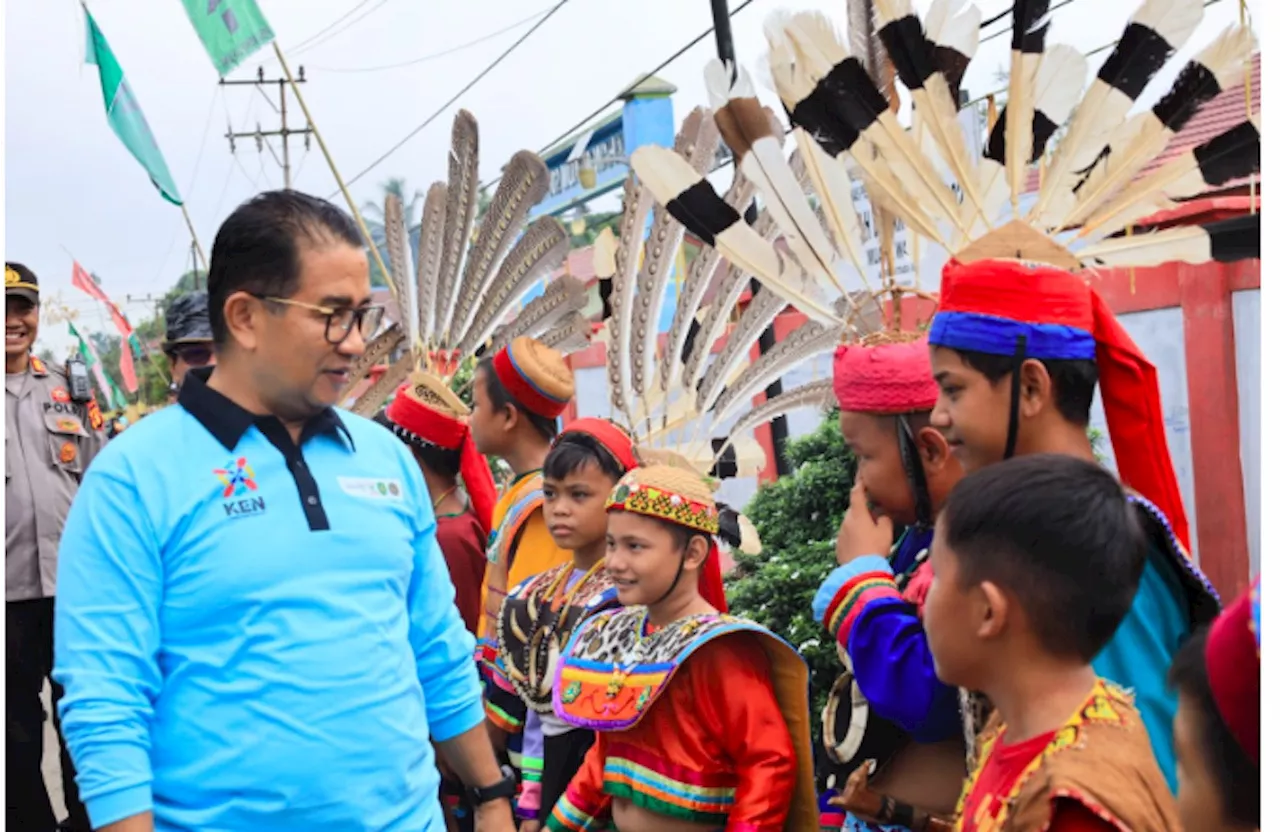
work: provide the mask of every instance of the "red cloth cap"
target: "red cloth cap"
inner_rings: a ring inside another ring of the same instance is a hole
[[[893,415],[913,413],[932,410],[937,400],[938,388],[933,378],[927,344],[924,339],[903,343],[886,343],[868,347],[855,344],[837,346],[834,361],[834,388],[840,409],[844,411]]]
[[[561,353],[531,338],[521,337],[495,355],[493,361],[494,370],[503,388],[530,412],[554,420],[566,409],[573,394],[573,375]]]
[[[1093,336],[1100,391],[1120,479],[1153,502],[1165,514],[1182,544],[1189,547],[1189,527],[1167,443],[1156,368],[1139,349],[1101,297],[1079,276],[1052,267],[1034,267],[1014,261],[984,261],[962,264],[952,261],[944,268],[935,330],[946,313],[962,313],[1049,327],[1043,331],[1032,330],[1030,334],[1050,344],[1077,329]],[[930,342],[946,346],[946,341],[931,329]],[[1038,355],[1029,347],[1027,358],[1050,358]]]
[[[1210,688],[1218,711],[1231,733],[1256,766],[1260,762],[1260,637],[1254,612],[1257,607],[1254,600],[1260,592],[1260,578],[1250,592],[1236,599],[1212,624],[1206,643],[1205,661]]]
[[[402,429],[435,446],[460,453],[460,477],[487,539],[491,531],[494,510],[497,500],[497,492],[487,460],[475,446],[467,420],[457,418],[431,407],[410,394],[406,383],[400,387],[386,411],[387,418]]]
[[[624,472],[634,469],[638,463],[636,457],[632,438],[624,429],[608,419],[585,417],[568,423],[552,443],[553,449],[566,435],[577,434],[591,437],[611,455]]]

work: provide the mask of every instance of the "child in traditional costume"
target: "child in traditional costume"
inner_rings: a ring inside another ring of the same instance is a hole
[[[534,339],[521,336],[490,359],[481,360],[474,370],[471,427],[480,452],[503,459],[515,474],[495,508],[492,537],[489,548],[483,614],[479,633],[481,656],[486,672],[491,672],[496,652],[495,627],[497,614],[510,586],[569,561],[572,553],[560,547],[550,535],[542,513],[543,486],[541,468],[558,430],[557,421],[573,397],[573,375],[562,354]]]
[[[957,808],[956,832],[1166,832],[1179,829],[1175,803],[1157,765],[1144,725],[1129,693],[1095,674],[1091,663],[1127,614],[1143,574],[1147,543],[1139,514],[1115,478],[1091,462],[1064,455],[1042,454],[1002,462],[965,477],[952,491],[938,521],[931,557],[935,575],[925,604],[924,621],[939,676],[944,682],[987,693],[997,709],[979,740],[979,760]]]
[[[1143,0],[1082,97],[1088,67],[1083,55],[1066,44],[1045,45],[1052,18],[1045,3],[1014,3],[1009,102],[994,122],[981,156],[975,161],[958,126],[959,92],[978,34],[980,14],[962,4],[933,4],[924,20],[909,2],[874,2],[878,15],[851,16],[847,28],[857,48],[841,39],[845,29],[814,13],[782,14],[769,21],[769,64],[776,90],[792,121],[803,173],[824,210],[820,221],[768,129],[736,119],[753,161],[741,168],[773,205],[795,259],[776,252],[746,223],[732,191],[722,200],[704,177],[670,149],[644,146],[631,157],[638,175],[667,211],[733,263],[814,316],[797,275],[838,277],[844,260],[862,266],[846,170],[854,163],[868,192],[919,241],[928,241],[950,254],[929,339],[941,393],[933,419],[969,472],[1012,455],[1048,450],[1093,459],[1086,428],[1095,383],[1100,385],[1118,471],[1147,519],[1150,558],[1130,615],[1097,658],[1098,673],[1136,691],[1164,776],[1173,785],[1172,721],[1175,703],[1164,676],[1184,636],[1218,612],[1216,596],[1187,556],[1188,528],[1165,438],[1155,370],[1079,273],[1086,268],[1148,267],[1178,261],[1194,265],[1256,259],[1260,254],[1260,216],[1125,234],[1168,205],[1259,171],[1261,135],[1249,119],[1180,152],[1155,171],[1148,168],[1205,102],[1243,80],[1257,42],[1247,27],[1229,25],[1187,63],[1168,92],[1148,109],[1132,106],[1203,21],[1201,0]],[[714,94],[729,99],[728,112],[745,113],[754,98],[742,67],[719,68]],[[914,122],[910,134],[895,117],[898,79],[912,95]],[[1027,173],[1039,163],[1039,189],[1026,194]]]
[[[389,428],[409,446],[425,478],[437,521],[437,537],[456,591],[454,602],[469,630],[474,632],[479,618],[481,592],[486,561],[485,554],[496,497],[496,491],[487,461],[479,452],[471,438],[468,422],[469,410],[441,379],[425,373],[416,373],[397,392],[390,405],[373,418]],[[459,492],[459,477],[464,490]]]
[[[505,599],[497,620],[498,669],[485,692],[489,709],[503,715],[516,714],[523,722],[521,762],[523,781],[516,812],[526,827],[538,832],[596,738],[591,730],[571,727],[556,716],[552,707],[552,676],[571,633],[586,616],[617,606],[617,594],[604,568],[607,497],[622,476],[637,465],[629,434],[605,419],[585,418],[569,423],[553,443],[543,468],[543,516],[556,543],[573,552],[573,561],[523,581]]]
[[[573,635],[556,673],[555,713],[570,725],[598,731],[598,739],[546,824],[553,831],[601,829],[608,823],[622,832],[658,829],[813,830],[817,824],[808,723],[806,666],[792,649],[761,626],[725,615],[715,536],[721,533],[720,511],[706,482],[688,469],[657,465],[630,471],[610,497],[606,567],[625,609],[607,611],[587,620]]]
[[[1249,832],[1260,828],[1261,802],[1260,761],[1260,629],[1261,606],[1259,577],[1249,593],[1233,601],[1210,627],[1195,634],[1181,650],[1170,672],[1170,682],[1178,694],[1179,705],[1173,726],[1179,776],[1178,807],[1185,830],[1220,830],[1224,832]]]
[[[841,658],[851,671],[838,680],[825,709],[823,732],[833,793],[842,793],[853,770],[874,765],[874,778],[862,778],[863,788],[834,802],[851,810],[844,829],[882,829],[894,819],[885,815],[883,795],[893,799],[896,819],[918,827],[925,815],[949,817],[965,777],[965,754],[956,689],[937,683],[933,660],[925,644],[919,613],[932,572],[927,562],[935,511],[963,473],[941,434],[929,425],[929,416],[938,396],[931,372],[927,345],[919,333],[887,331],[835,350],[834,387],[840,410],[840,429],[858,462],[858,480],[836,549],[841,564],[820,587],[813,604],[815,618],[836,638]],[[893,525],[907,526],[907,531],[890,551]]]

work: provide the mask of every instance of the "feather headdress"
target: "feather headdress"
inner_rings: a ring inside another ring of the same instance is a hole
[[[592,329],[579,312],[587,305],[587,294],[581,282],[567,274],[551,282],[542,294],[512,318],[512,313],[526,295],[563,265],[569,250],[569,237],[558,220],[544,216],[526,225],[529,212],[549,192],[549,173],[541,158],[526,150],[511,157],[487,210],[476,225],[479,196],[479,134],[475,118],[464,109],[455,116],[448,166],[448,182],[435,182],[428,191],[422,215],[416,268],[411,272],[409,262],[409,234],[401,200],[391,193],[386,197],[385,225],[393,292],[400,322],[372,340],[351,375],[353,389],[373,367],[402,349],[405,353],[361,396],[352,409],[365,416],[375,412],[416,367],[447,379],[465,358],[507,344],[520,336],[544,337],[564,352],[586,347]]]

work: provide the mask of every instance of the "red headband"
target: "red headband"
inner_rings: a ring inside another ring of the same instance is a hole
[[[557,418],[567,407],[569,400],[560,398],[541,388],[534,383],[528,373],[518,366],[509,346],[496,353],[493,360],[493,367],[503,388],[532,413],[551,419]]]
[[[1085,353],[1092,345],[1099,376],[1099,387],[1120,479],[1151,501],[1165,514],[1182,544],[1189,547],[1189,526],[1167,443],[1156,368],[1139,349],[1101,297],[1078,276],[1058,269],[1005,261],[980,261],[966,265],[951,261],[943,270],[940,302],[929,342],[959,349],[962,336],[953,333],[956,315],[971,315],[967,323],[982,330],[984,336],[1007,329],[1011,322],[1029,325],[1019,331],[1028,337],[1027,358],[1063,358],[1063,353],[1037,355],[1037,344],[1059,349],[1074,339],[1085,339],[1073,347]],[[973,348],[973,351],[1005,354],[996,349]]]
[[[486,537],[490,534],[497,497],[495,484],[487,461],[474,444],[467,421],[453,418],[408,395],[407,386],[402,384],[386,411],[387,418],[402,429],[437,447],[460,452],[460,475],[472,505]]]
[[[836,347],[834,361],[834,387],[840,410],[844,411],[892,415],[931,411],[937,401],[938,389],[933,379],[927,342],[922,339],[904,343],[886,343],[868,347],[855,344]]]
[[[1251,592],[1236,599],[1212,624],[1206,643],[1205,661],[1209,684],[1217,710],[1233,736],[1255,764],[1260,763],[1260,616],[1254,616],[1260,607],[1260,577],[1253,585]]]
[[[626,473],[637,466],[632,439],[628,433],[610,420],[590,417],[586,417],[568,423],[552,444],[553,449],[566,435],[575,434],[589,436],[603,447]]]

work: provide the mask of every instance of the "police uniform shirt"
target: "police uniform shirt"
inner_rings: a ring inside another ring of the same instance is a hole
[[[72,510],[61,550],[54,675],[66,688],[61,722],[95,828],[153,809],[158,829],[443,830],[431,740],[444,741],[483,723],[480,686],[472,659],[474,641],[457,613],[426,486],[409,451],[392,433],[364,418],[329,409],[307,422],[296,445],[277,418],[253,415],[206,385],[211,367],[189,373],[176,406],[149,416],[110,442],[91,469]]]
[[[96,403],[81,404],[72,402],[65,372],[31,355],[26,373],[6,375],[5,419],[6,564],[5,585],[7,602],[55,596],[58,544],[68,512],[84,472],[106,440],[101,430],[104,421]]]

